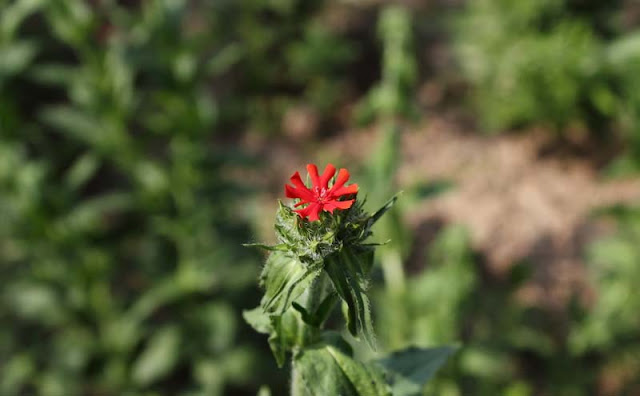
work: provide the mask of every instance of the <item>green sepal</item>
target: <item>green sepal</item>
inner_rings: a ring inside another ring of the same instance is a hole
[[[268,251],[287,251],[287,246],[284,244],[270,245],[259,243],[246,243],[241,245],[244,247],[255,247],[267,250]]]
[[[360,247],[373,247],[384,246],[388,244],[393,240],[389,239],[383,242],[367,243],[359,244]]]
[[[344,247],[340,252],[326,258],[324,268],[340,298],[346,303],[347,307],[346,321],[349,332],[355,336],[361,334],[372,349],[376,350],[376,345],[369,300],[365,292],[367,288],[367,277],[373,262],[373,251],[369,249],[357,252],[350,248]]]

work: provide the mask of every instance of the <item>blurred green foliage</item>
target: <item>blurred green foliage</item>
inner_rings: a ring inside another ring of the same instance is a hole
[[[46,1],[23,0],[3,3],[1,96],[0,133],[0,214],[0,262],[3,280],[0,292],[0,392],[4,395],[32,394],[47,395],[223,394],[228,389],[256,389],[271,374],[260,365],[263,354],[241,323],[239,312],[254,291],[257,258],[238,246],[250,238],[245,217],[236,215],[248,188],[225,176],[228,166],[252,167],[252,160],[212,139],[222,131],[229,98],[222,86],[224,76],[241,58],[243,49],[226,36],[232,4],[217,3],[197,14],[183,1],[151,1],[127,8],[114,2]]]
[[[399,238],[399,243],[392,242],[379,256],[386,285],[379,288],[374,299],[381,343],[391,349],[415,345],[423,347],[460,342],[461,346],[444,375],[440,375],[422,391],[426,395],[503,395],[507,396],[611,394],[630,395],[637,393],[640,374],[637,354],[640,343],[638,316],[633,291],[639,267],[637,226],[640,222],[635,211],[624,210],[619,214],[620,234],[594,245],[589,253],[591,280],[596,302],[584,306],[573,300],[558,312],[539,306],[527,304],[516,296],[532,275],[529,263],[515,263],[506,279],[495,279],[482,271],[482,259],[474,254],[467,234],[462,226],[445,226],[427,248],[413,247],[423,254],[421,272],[412,275],[394,269],[394,263],[406,257],[411,237],[402,223],[382,223],[382,235]],[[462,69],[469,80],[481,119],[489,129],[499,129],[528,125],[550,126],[559,132],[577,122],[603,135],[606,120],[624,121],[632,164],[639,159],[634,149],[636,120],[634,100],[637,65],[635,35],[616,29],[613,17],[623,5],[616,3],[617,9],[594,2],[481,0],[466,3],[462,14],[455,16],[456,44]],[[370,167],[372,192],[385,191],[398,166],[398,126],[387,123]],[[408,191],[408,203],[396,209],[410,213],[418,191]],[[398,115],[400,107],[377,108],[378,116]],[[402,98],[412,97],[404,91]]]
[[[614,33],[605,28],[599,29],[594,19],[621,9],[617,1],[605,4],[597,1],[545,0],[505,1],[499,0],[481,0],[468,3],[456,22],[456,45],[461,68],[473,86],[473,96],[481,118],[487,128],[493,130],[540,123],[560,129],[572,122],[590,122],[613,114],[616,110],[616,97],[610,81],[613,77],[607,70],[605,52],[606,38]],[[591,9],[589,13],[582,12],[580,6]]]
[[[371,122],[375,119],[389,119],[394,117],[415,115],[416,110],[413,101],[413,93],[417,79],[417,68],[413,45],[413,25],[410,11],[404,7],[397,5],[390,5],[381,10],[377,25],[378,35],[383,48],[380,82],[373,87],[361,102],[356,112],[356,119],[361,123]]]
[[[633,2],[619,0],[607,2],[595,0],[526,0],[517,2],[505,0],[480,0],[467,2],[462,12],[453,16],[454,46],[460,68],[471,87],[471,100],[485,129],[493,132],[533,125],[550,127],[561,135],[570,134],[572,129],[582,128],[609,144],[620,141],[624,147],[623,154],[610,165],[609,173],[613,175],[629,175],[640,170],[640,133],[638,129],[640,110],[638,99],[640,45],[635,14],[637,5]]]
[[[635,380],[635,391],[639,390],[640,378],[640,361],[637,356],[640,351],[640,338],[637,333],[640,326],[640,318],[637,314],[640,309],[640,301],[637,297],[637,285],[640,279],[640,210],[636,207],[628,208],[620,207],[604,212],[618,223],[618,232],[612,236],[594,243],[588,250],[590,282],[597,287],[598,297],[590,306],[582,307],[579,318],[574,325],[569,335],[570,350],[576,354],[584,354],[590,351],[600,354],[606,365],[621,382],[630,382]]]
[[[526,263],[516,265],[507,279],[484,279],[479,258],[473,254],[467,234],[461,226],[450,226],[443,229],[424,252],[424,270],[408,279],[401,303],[390,299],[382,290],[374,298],[381,344],[396,345],[399,332],[403,341],[401,346],[414,345],[423,347],[460,342],[461,346],[443,374],[439,375],[424,391],[424,395],[519,395],[523,396],[545,394],[573,396],[592,394],[633,395],[637,393],[640,376],[640,365],[637,357],[640,344],[637,302],[634,291],[638,281],[638,223],[638,214],[636,210],[622,215],[619,234],[594,245],[590,255],[591,286],[598,295],[594,304],[584,306],[574,303],[568,303],[563,317],[542,307],[524,304],[515,295],[530,277]],[[407,317],[411,320],[398,322],[397,317]],[[602,384],[613,383],[610,388]]]
[[[255,285],[261,259],[239,245],[251,240],[252,212],[245,203],[254,190],[236,171],[249,171],[261,165],[237,144],[246,130],[277,136],[286,109],[301,103],[317,111],[324,126],[332,124],[346,105],[356,104],[355,121],[380,123],[380,140],[365,171],[370,203],[381,203],[397,190],[391,181],[400,161],[401,118],[417,115],[414,91],[423,82],[420,68],[424,38],[414,25],[424,14],[399,5],[380,6],[328,0],[209,1],[165,0],[134,1],[0,0],[0,347],[0,395],[195,395],[254,394],[266,382],[276,395],[286,390],[286,371],[273,371],[270,352],[240,318],[241,310],[255,305],[259,296]],[[539,308],[519,304],[514,295],[529,276],[526,263],[516,265],[510,278],[499,280],[486,277],[462,227],[446,227],[418,260],[418,268],[402,267],[413,248],[413,236],[401,219],[414,203],[440,190],[432,180],[408,189],[377,232],[381,241],[394,240],[377,255],[386,284],[374,293],[382,344],[394,347],[460,342],[462,349],[424,393],[442,395],[579,395],[605,393],[602,382],[613,381],[612,394],[637,395],[640,375],[636,286],[640,259],[637,209],[615,211],[619,233],[589,248],[587,255],[595,299],[591,305],[571,304],[560,319]],[[578,123],[601,137],[623,140],[625,151],[612,169],[626,173],[640,169],[640,39],[632,21],[633,2],[585,0],[474,0],[452,10],[453,48],[481,120],[488,129],[499,130],[527,125],[550,126],[560,132]],[[353,24],[328,23],[330,5],[358,15]]]

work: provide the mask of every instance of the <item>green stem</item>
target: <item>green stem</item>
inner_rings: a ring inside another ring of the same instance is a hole
[[[397,249],[390,249],[383,253],[381,259],[381,263],[388,292],[395,297],[404,295],[405,289],[405,277],[401,254]]]
[[[303,380],[301,376],[296,367],[295,362],[292,364],[291,383],[291,396],[304,396],[307,394]]]
[[[405,334],[409,319],[407,315],[405,300],[406,286],[404,270],[400,253],[397,249],[390,249],[381,255],[381,266],[383,270],[388,300],[389,309],[388,313],[390,320],[393,324],[389,329],[387,344],[391,349],[397,349],[405,346],[406,334]]]

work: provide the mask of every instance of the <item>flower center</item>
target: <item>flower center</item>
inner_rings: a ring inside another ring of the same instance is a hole
[[[316,187],[314,189],[317,199],[318,202],[324,202],[327,197],[326,196],[328,191],[324,188]]]

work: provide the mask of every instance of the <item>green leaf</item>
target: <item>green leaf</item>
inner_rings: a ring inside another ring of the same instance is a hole
[[[94,116],[80,111],[74,107],[60,105],[47,108],[40,113],[40,118],[46,123],[58,129],[70,137],[75,138],[92,145],[100,145],[103,139],[101,136],[106,133],[100,122]]]
[[[15,75],[25,69],[37,54],[38,49],[35,42],[24,40],[14,42],[9,45],[0,46],[0,77]]]
[[[341,395],[346,396],[391,396],[390,387],[385,383],[383,374],[377,367],[356,361],[333,345],[319,344],[302,350],[296,357],[294,361],[294,371],[304,386],[307,396]]]
[[[38,10],[44,4],[46,4],[44,0],[19,0],[11,2],[6,1],[2,2],[2,11],[0,14],[0,37],[8,41],[14,37],[16,32],[27,17]]]
[[[315,322],[313,315],[302,306],[296,302],[292,302],[292,307],[297,311],[300,313],[302,319],[305,323],[313,326]]]
[[[269,317],[264,311],[261,307],[257,307],[251,310],[247,310],[243,311],[243,317],[247,323],[259,333],[265,334],[269,334],[272,329],[271,321]]]
[[[286,357],[287,345],[286,341],[287,337],[283,333],[282,316],[271,316],[271,332],[268,341],[270,348],[271,349],[277,364],[280,369],[284,365]]]
[[[344,247],[339,253],[328,257],[325,262],[325,270],[332,282],[336,291],[341,298],[347,305],[347,327],[352,335],[356,336],[361,333],[371,348],[375,349],[375,338],[372,321],[370,303],[365,291],[367,287],[366,277],[371,266],[372,256],[370,250],[355,253],[352,249]]]
[[[270,315],[264,312],[261,306],[257,308],[243,312],[243,317],[258,333],[269,334],[268,342],[274,356],[279,367],[284,365],[286,358],[286,352],[292,349],[296,342],[296,337],[298,334],[298,321],[293,310],[289,310],[281,315]]]
[[[271,396],[272,394],[269,387],[265,385],[264,385],[260,387],[256,396]]]
[[[244,49],[239,44],[233,43],[235,44],[230,44],[223,48],[213,57],[209,60],[205,66],[207,72],[213,75],[219,75],[227,71],[235,65],[242,57]]]
[[[383,372],[373,365],[359,362],[346,355],[336,348],[328,346],[327,350],[338,364],[343,372],[356,389],[359,395],[391,395],[391,391],[385,381]]]
[[[46,85],[50,85],[67,86],[79,72],[78,68],[73,67],[61,64],[37,64],[32,67],[32,71],[28,75],[37,82]]]
[[[242,244],[242,246],[247,247],[255,247],[263,249],[270,251],[287,251],[287,249],[286,245],[282,244],[272,245],[268,245],[260,243],[244,243],[246,244]]]
[[[66,237],[73,234],[90,233],[98,232],[109,227],[109,223],[104,219],[111,215],[121,214],[132,208],[133,204],[133,198],[127,193],[120,193],[114,192],[89,199],[73,208],[69,213],[62,217],[52,224],[54,230],[58,233],[59,237]]]
[[[297,343],[297,339],[296,338],[299,333],[298,328],[299,322],[293,310],[289,310],[282,315],[271,315],[270,317],[272,330],[268,341],[279,368],[284,365],[287,351],[291,350]]]
[[[0,378],[0,392],[7,395],[14,394],[20,394],[21,387],[25,385],[34,374],[36,371],[36,365],[30,356],[23,352],[13,356],[3,363],[3,374]]]
[[[7,288],[2,297],[9,305],[18,317],[23,319],[30,320],[46,325],[53,325],[64,322],[68,313],[65,305],[61,303],[61,299],[55,289],[46,284],[32,281],[33,282],[17,282]]]
[[[339,296],[335,293],[331,293],[324,299],[318,307],[315,313],[314,318],[318,327],[327,319],[336,303],[339,299]]]
[[[172,370],[178,360],[180,343],[180,336],[178,328],[174,327],[166,327],[157,332],[151,339],[147,347],[134,364],[132,371],[132,378],[134,382],[140,385],[147,385],[159,379]]]
[[[373,225],[376,222],[392,207],[393,207],[397,200],[399,196],[403,192],[399,192],[390,199],[379,209],[370,217],[369,222],[369,226]]]
[[[311,313],[307,311],[304,307],[299,304],[295,302],[292,303],[293,308],[300,313],[302,318],[305,323],[314,327],[319,328],[322,324],[328,317],[339,298],[337,294],[332,292],[327,296],[324,299],[320,304],[315,312]]]
[[[271,254],[267,260],[265,267],[261,276],[262,283],[266,289],[265,294],[261,303],[263,309],[267,312],[279,314],[283,314],[289,307],[292,301],[296,299],[311,283],[320,273],[322,269],[316,268],[308,268],[299,261],[281,252],[277,251]]]
[[[387,357],[376,361],[391,375],[393,394],[395,396],[408,396],[419,395],[424,385],[447,360],[456,349],[455,347],[447,347],[429,348],[421,348],[413,347],[398,351],[393,353]]]
[[[92,153],[86,153],[78,158],[73,164],[67,172],[65,176],[65,181],[68,186],[74,190],[80,188],[90,180],[94,176],[100,165],[100,160]]]

